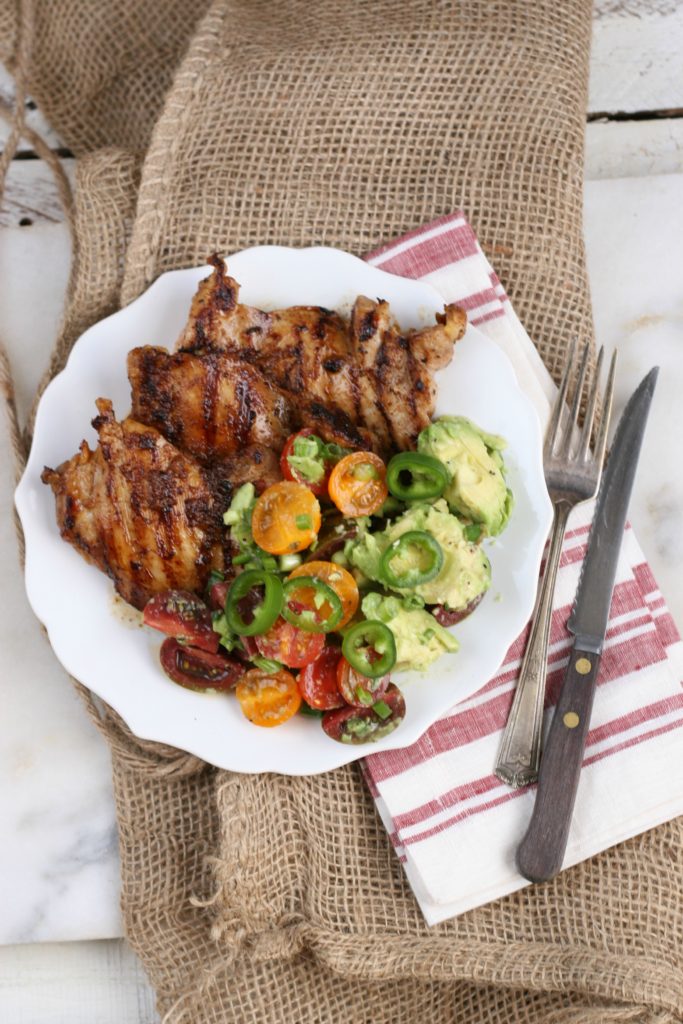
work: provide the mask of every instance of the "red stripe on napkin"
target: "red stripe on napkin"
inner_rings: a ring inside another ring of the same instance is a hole
[[[480,690],[434,724],[418,742],[407,748],[383,752],[367,757],[362,767],[371,793],[391,816],[390,838],[403,862],[411,848],[445,831],[463,826],[472,817],[486,814],[528,791],[507,789],[492,773],[464,775],[461,756],[455,753],[501,733],[509,712],[528,630],[512,644],[498,673]],[[600,692],[609,693],[609,708],[623,709],[589,730],[583,767],[593,766],[683,727],[683,688],[675,672],[667,695],[654,700],[647,686],[648,675],[669,661],[669,649],[681,640],[651,571],[641,557],[615,586],[598,683]],[[458,271],[453,278],[477,283],[454,299],[467,310],[471,324],[487,324],[507,315],[509,300],[494,271],[489,267],[473,231],[459,210],[372,252],[366,258],[377,267],[405,277],[422,277],[439,272],[444,280],[450,266]],[[554,707],[573,640],[566,627],[570,606],[554,608],[551,627],[546,708]],[[559,573],[573,580],[585,555],[590,524],[583,521],[565,535]],[[407,803],[405,782],[430,761],[430,773],[420,777],[419,798]],[[440,771],[438,759],[458,756],[459,778]]]

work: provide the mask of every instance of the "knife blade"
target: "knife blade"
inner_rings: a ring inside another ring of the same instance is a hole
[[[588,544],[571,615],[567,623],[568,630],[576,636],[578,645],[584,650],[600,654],[603,646],[623,532],[646,424],[659,370],[656,366],[645,377],[630,398],[621,416],[602,478]]]
[[[628,401],[620,419],[600,485],[586,553],[568,626],[574,640],[561,690],[541,760],[536,799],[528,829],[517,850],[517,866],[524,876],[534,882],[546,881],[559,872],[564,857],[579,778],[609,614],[623,532],[644,434],[659,369],[655,367],[645,377]]]

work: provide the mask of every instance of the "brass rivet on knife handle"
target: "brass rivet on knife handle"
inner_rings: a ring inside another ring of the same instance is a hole
[[[588,674],[591,669],[591,663],[589,659],[584,657],[579,659],[576,663],[576,670],[579,674],[584,675]]]

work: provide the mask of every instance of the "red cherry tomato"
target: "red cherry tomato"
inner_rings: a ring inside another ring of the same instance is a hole
[[[179,590],[167,590],[152,597],[145,606],[143,613],[144,624],[156,629],[168,636],[183,640],[197,648],[213,653],[217,652],[220,638],[218,633],[213,630],[211,614],[205,603],[192,592]]]
[[[297,438],[314,435],[315,431],[311,428],[304,428],[288,438],[280,457],[280,467],[283,478],[287,480],[304,483],[316,496],[327,496],[329,475],[334,467],[334,462],[324,462],[325,470],[324,475],[317,483],[312,483],[297,472],[289,463],[288,456],[293,455],[294,445]]]
[[[298,677],[298,684],[301,695],[309,707],[319,710],[328,710],[343,707],[345,702],[339,691],[337,681],[337,666],[341,656],[340,649],[331,646],[325,648],[321,654],[315,661],[303,668]]]
[[[378,713],[372,706],[363,708],[347,707],[326,712],[322,719],[322,726],[327,735],[340,742],[355,744],[373,742],[383,738],[399,726],[405,716],[406,708],[403,696],[397,687],[391,683],[383,696],[378,701],[382,714]]]
[[[301,668],[315,661],[323,651],[325,639],[323,634],[306,632],[289,623],[280,617],[267,632],[254,638],[259,652],[263,657],[275,660],[291,668]]]
[[[385,694],[390,682],[389,674],[379,678],[372,679],[361,674],[354,669],[343,656],[337,665],[337,683],[339,691],[347,704],[353,707],[364,708],[370,706],[377,700]]]
[[[217,582],[211,585],[208,592],[208,603],[212,609],[222,611],[224,610],[227,593],[230,587],[232,580],[224,580],[226,581]]]
[[[179,643],[176,639],[169,637],[161,644],[160,657],[162,667],[169,678],[176,683],[187,688],[200,691],[211,689],[224,691],[232,688],[244,673],[244,666],[231,658]]]

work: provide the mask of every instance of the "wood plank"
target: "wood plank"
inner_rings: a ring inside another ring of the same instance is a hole
[[[683,172],[683,118],[677,119],[657,119],[646,121],[614,122],[595,122],[587,124],[586,139],[585,176],[587,181],[597,179],[657,175]]]
[[[125,940],[38,944],[0,947],[0,1001],[3,1021],[19,1024],[119,1024],[124,1021],[139,1024],[157,1024],[154,995],[139,961]]]
[[[34,224],[57,223],[64,221],[64,215],[54,177],[50,169],[43,161],[35,159],[18,159],[11,162],[7,178],[5,193],[0,211],[0,227],[29,227]],[[60,161],[72,183],[75,173],[75,160],[71,158]]]
[[[596,0],[594,10],[589,99],[589,113],[650,111],[683,108],[683,4],[676,0]]]

